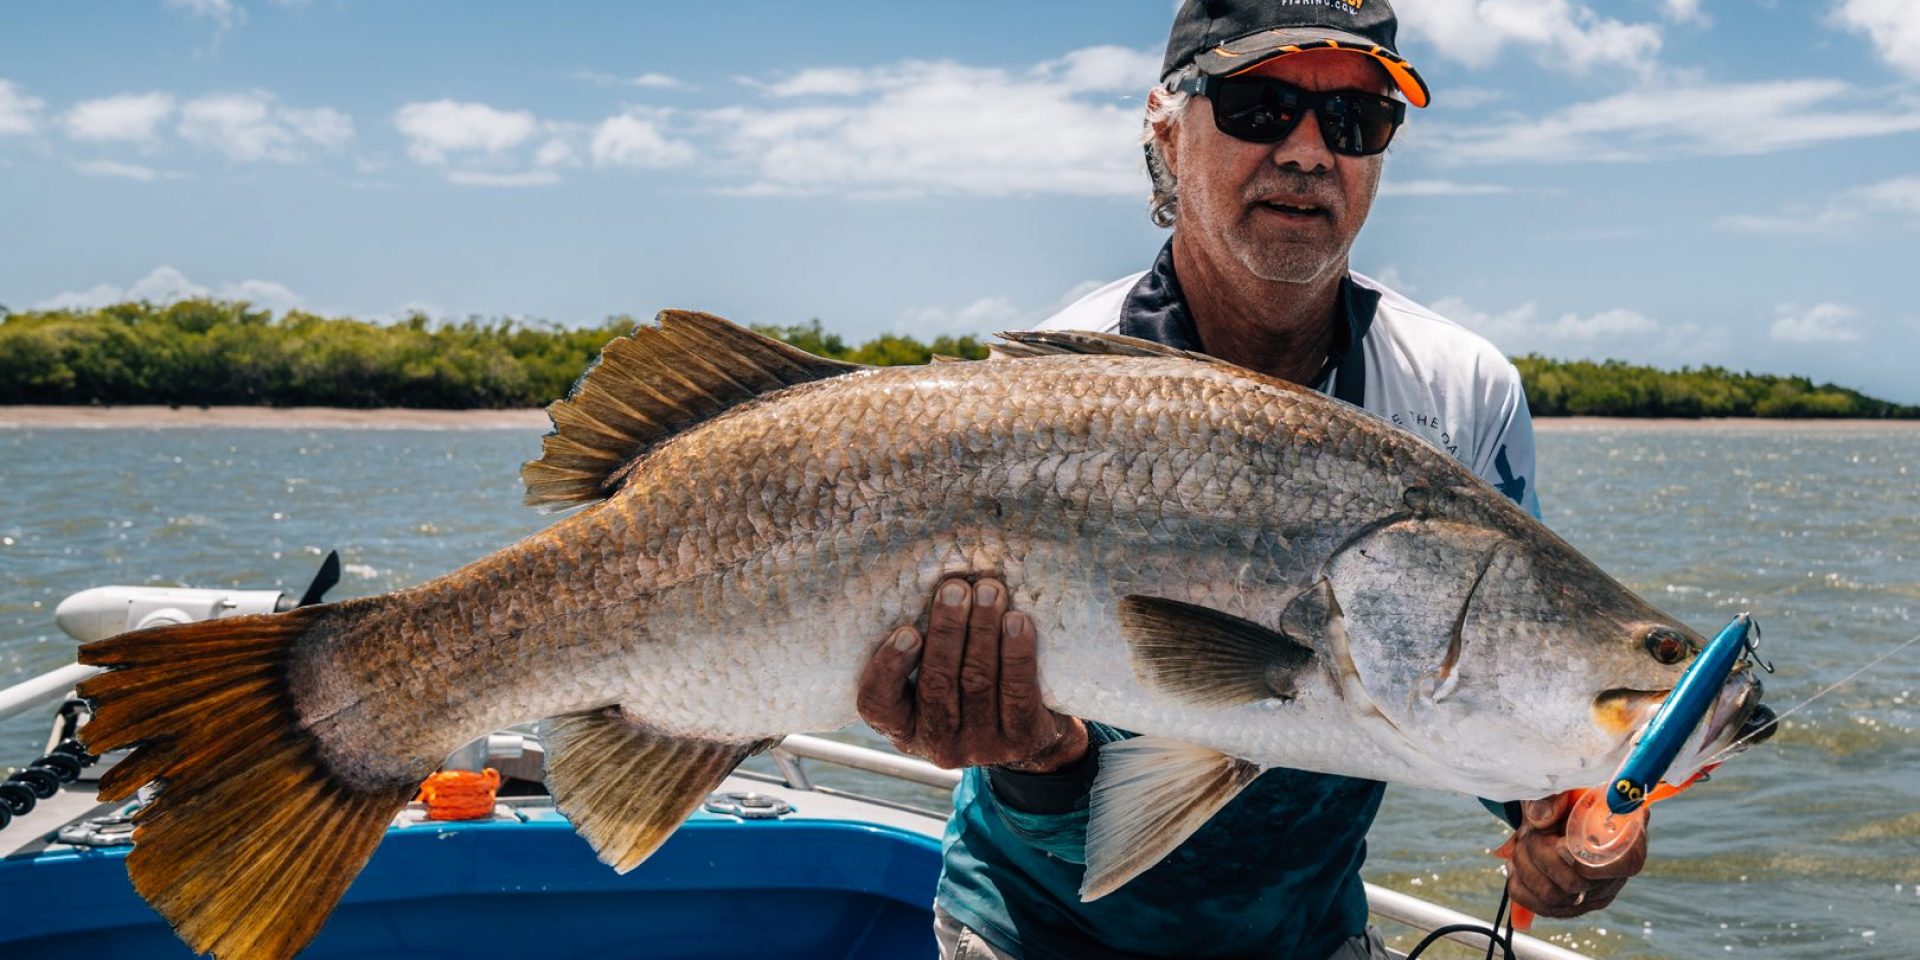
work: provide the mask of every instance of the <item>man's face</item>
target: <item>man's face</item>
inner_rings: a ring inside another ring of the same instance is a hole
[[[1197,96],[1175,124],[1158,132],[1163,156],[1180,184],[1176,232],[1191,254],[1205,258],[1216,272],[1237,268],[1266,281],[1309,283],[1342,266],[1374,200],[1383,167],[1383,156],[1354,157],[1335,154],[1327,148],[1314,116],[1304,117],[1285,141],[1275,144],[1249,143],[1220,132],[1212,121],[1212,104]],[[1250,71],[1315,91],[1354,89],[1377,93],[1389,90],[1385,74],[1372,60],[1357,54],[1324,49],[1280,57]]]

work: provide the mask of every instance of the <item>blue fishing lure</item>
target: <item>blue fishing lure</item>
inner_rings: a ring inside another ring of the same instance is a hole
[[[1664,700],[1607,789],[1606,804],[1614,814],[1629,814],[1641,807],[1672,764],[1690,736],[1711,709],[1737,663],[1751,649],[1759,631],[1748,613],[1740,614],[1720,632],[1683,674],[1669,696]]]

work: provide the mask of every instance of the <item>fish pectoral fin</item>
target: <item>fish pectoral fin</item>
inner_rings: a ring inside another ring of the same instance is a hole
[[[1162,860],[1258,776],[1262,769],[1249,762],[1207,748],[1168,738],[1144,737],[1104,744],[1098,754],[1099,769],[1091,793],[1086,842],[1086,870],[1080,890],[1081,901],[1093,901],[1115,890]]]
[[[608,498],[624,483],[632,465],[664,440],[737,406],[786,387],[829,378],[865,368],[860,365],[820,357],[708,314],[668,309],[658,315],[655,325],[638,327],[628,335],[610,341],[565,397],[546,408],[555,429],[543,439],[542,458],[522,465],[526,504],[548,511],[571,508]]]
[[[1202,705],[1228,705],[1294,696],[1294,677],[1313,662],[1314,652],[1285,634],[1214,609],[1163,598],[1130,595],[1120,602],[1119,620],[1123,636],[1144,679],[1158,689]]]
[[[546,752],[546,781],[556,805],[593,848],[600,859],[624,874],[640,864],[686,819],[741,761],[773,744],[772,739],[734,744],[663,736],[640,724],[616,705],[552,718],[542,723],[541,734]]]
[[[1119,334],[1068,330],[1035,330],[1019,332],[1003,332],[998,335],[1005,343],[989,344],[989,349],[995,357],[1014,359],[1070,355],[1096,355],[1146,357],[1172,357],[1215,363],[1221,362],[1207,355],[1171,347],[1152,341]]]

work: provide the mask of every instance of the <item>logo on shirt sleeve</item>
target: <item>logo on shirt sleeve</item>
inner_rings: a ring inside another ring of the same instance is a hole
[[[1493,465],[1500,479],[1495,485],[1500,492],[1516,503],[1523,503],[1528,479],[1522,476],[1515,476],[1508,457],[1506,444],[1499,448]]]

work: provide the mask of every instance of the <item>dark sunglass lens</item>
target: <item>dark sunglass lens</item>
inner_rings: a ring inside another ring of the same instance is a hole
[[[1329,97],[1321,113],[1321,127],[1330,149],[1345,154],[1359,156],[1376,154],[1385,150],[1397,127],[1393,103],[1362,98]]]
[[[1276,142],[1284,138],[1298,121],[1301,112],[1296,97],[1259,80],[1221,83],[1214,96],[1214,108],[1216,123],[1222,131],[1238,138],[1254,142]]]

